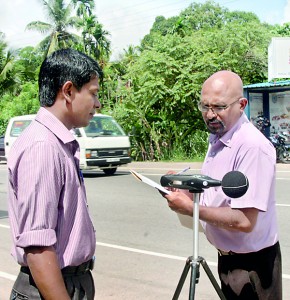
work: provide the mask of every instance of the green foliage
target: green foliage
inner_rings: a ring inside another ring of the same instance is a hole
[[[4,94],[2,93],[8,92],[15,93],[17,90],[17,83],[19,83],[19,80],[17,72],[14,72],[14,64],[16,59],[17,53],[17,51],[14,51],[7,49],[7,44],[5,40],[5,34],[1,32],[0,33],[0,96]]]
[[[30,47],[14,52],[7,49],[4,34],[0,33],[0,130],[2,134],[10,117],[21,114],[35,113],[39,107],[37,96],[37,77],[40,64],[48,49],[71,47],[80,50],[97,59],[104,70],[104,79],[101,85],[100,98],[103,105],[103,112],[113,115],[131,137],[133,159],[140,160],[202,159],[206,152],[208,135],[200,113],[197,108],[202,84],[211,74],[222,69],[231,70],[238,73],[242,77],[244,84],[251,84],[267,80],[267,49],[272,36],[289,36],[289,23],[274,26],[261,22],[255,14],[247,12],[230,11],[211,1],[203,3],[193,3],[178,15],[167,19],[161,15],[157,17],[148,35],[143,38],[139,47],[128,46],[118,61],[108,61],[111,52],[109,34],[98,21],[93,12],[94,0],[73,0],[67,6],[65,0],[42,0],[48,16],[48,23],[39,21],[28,24],[29,28],[48,34],[37,49]],[[80,31],[79,37],[68,30],[74,27]],[[74,7],[76,15],[72,15]]]
[[[195,31],[203,29],[210,30],[213,28],[221,28],[224,26],[226,18],[226,14],[228,11],[228,9],[220,7],[220,6],[212,1],[206,1],[204,4],[200,3],[193,3],[179,15],[186,18],[187,22],[188,33],[189,35],[191,31]]]
[[[273,29],[273,33],[277,35],[275,36],[281,36],[286,37],[288,36],[289,38],[290,32],[290,23],[288,22],[289,23],[285,23],[281,25],[275,25]]]
[[[198,95],[193,89],[194,85],[199,89],[201,85],[196,83],[197,76],[190,74],[183,70],[185,66],[179,61],[185,58],[188,53],[181,42],[181,38],[177,36],[165,37],[160,36],[159,42],[154,49],[143,51],[138,59],[128,67],[128,71],[124,78],[127,83],[130,82],[130,85],[119,86],[119,93],[122,97],[116,102],[109,112],[122,124],[126,131],[132,133],[133,154],[136,159],[151,160],[157,159],[158,160],[168,157],[170,152],[175,151],[180,148],[180,145],[185,145],[184,141],[190,139],[190,135],[192,131],[192,125],[197,129],[204,129],[204,124],[194,103],[198,100]],[[184,150],[188,154],[188,148]],[[180,80],[184,80],[182,85]],[[184,81],[188,82],[184,86]]]
[[[8,91],[15,94],[18,90],[17,84],[18,84],[20,80],[17,72],[15,72],[14,67],[17,53],[15,52],[17,51],[8,50],[5,54],[4,51],[3,51],[0,63],[0,95],[1,95],[6,91]]]
[[[82,38],[82,45],[78,45],[77,49],[84,52],[97,60],[102,67],[107,64],[105,63],[109,58],[111,51],[111,45],[108,36],[110,35],[109,32],[103,29],[103,25],[98,22],[96,17],[92,11],[94,7],[94,1],[90,0],[72,0],[76,10],[78,18],[76,18],[75,26],[83,32],[81,32]]]
[[[9,93],[4,94],[0,99],[0,112],[1,110],[0,118],[0,134],[4,133],[7,125],[10,118],[15,116],[27,114],[35,114],[39,108],[38,92],[37,83],[35,82],[28,82],[22,86],[21,92],[17,97]]]
[[[202,161],[204,158],[207,150],[208,142],[208,133],[204,131],[200,130],[191,131],[191,133],[185,139],[181,139],[178,141],[173,141],[171,146],[162,143],[162,153],[161,160],[174,161],[182,161],[186,160],[190,161],[194,160],[195,161]],[[187,150],[190,149],[190,151]]]
[[[141,42],[141,49],[144,50],[151,47],[156,41],[154,37],[160,35],[164,36],[172,33],[172,30],[179,18],[177,17],[172,17],[168,19],[162,16],[155,17],[155,21],[150,31],[150,34],[145,35]]]
[[[105,44],[105,36],[106,32],[102,29],[102,25],[97,22],[95,16],[92,16],[92,10],[94,6],[94,1],[88,0],[76,0],[69,4],[62,0],[42,0],[47,16],[49,23],[39,21],[31,22],[26,27],[31,30],[36,30],[47,35],[43,40],[36,48],[28,47],[14,51],[7,49],[7,45],[4,33],[0,33],[0,130],[3,134],[8,121],[12,116],[36,113],[39,107],[39,102],[37,98],[37,80],[40,66],[45,56],[52,51],[61,48],[71,47],[83,51],[96,58],[95,52],[92,47],[88,50],[82,42],[80,37],[68,31],[68,29],[78,25],[83,21],[83,26],[76,27],[83,31],[82,35],[86,34],[87,27],[84,26],[89,23],[85,20],[90,18],[94,21],[90,25],[90,33],[93,34],[99,55],[104,66],[110,52],[110,43]],[[73,4],[76,6],[77,16],[73,16]]]
[[[29,23],[26,27],[29,30],[34,30],[48,35],[40,42],[38,48],[40,49],[47,55],[58,49],[71,47],[79,41],[79,37],[73,33],[69,32],[69,28],[74,28],[78,20],[78,17],[72,15],[72,4],[70,3],[66,5],[64,0],[42,0],[44,7],[45,11],[47,15],[48,22],[38,21],[34,21]]]
[[[40,66],[42,61],[43,57],[42,53],[36,51],[33,47],[29,46],[20,50],[16,62],[15,60],[14,70],[18,75],[19,73],[20,81],[21,82],[30,82],[30,81],[34,82],[37,80]]]
[[[207,135],[204,123],[197,108],[202,83],[213,73],[222,69],[231,70],[238,73],[243,79],[245,84],[264,81],[267,77],[267,50],[272,34],[268,26],[263,25],[253,13],[231,12],[210,1],[203,4],[192,4],[177,17],[166,20],[164,17],[157,17],[149,35],[145,36],[141,44],[141,52],[127,67],[125,72],[119,74],[114,100],[106,104],[106,110],[113,115],[125,128],[127,132],[132,132],[133,155],[136,159],[149,160],[169,159],[173,157],[183,158],[202,157],[205,153],[207,146]]]

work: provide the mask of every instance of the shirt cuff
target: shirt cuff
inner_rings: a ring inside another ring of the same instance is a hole
[[[18,236],[16,242],[16,246],[19,247],[24,248],[32,246],[51,246],[55,244],[57,240],[55,231],[52,229],[44,229],[42,230],[36,230],[25,232],[24,232]]]

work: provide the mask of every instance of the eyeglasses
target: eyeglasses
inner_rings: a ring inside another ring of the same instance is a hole
[[[233,102],[227,105],[223,106],[211,106],[205,105],[201,102],[198,103],[198,109],[203,113],[205,113],[209,111],[210,109],[214,114],[218,114],[222,112],[228,108],[232,105],[241,100],[241,97]]]

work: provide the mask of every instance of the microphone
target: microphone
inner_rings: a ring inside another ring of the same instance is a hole
[[[221,185],[224,193],[231,198],[238,198],[244,195],[247,191],[249,186],[249,182],[247,177],[242,173],[238,171],[233,171],[226,173],[222,180]]]
[[[249,184],[247,177],[242,173],[238,171],[230,171],[223,177],[222,181],[214,179],[208,176],[202,175],[178,175],[174,174],[162,176],[160,180],[161,185],[165,187],[172,187],[182,189],[187,189],[192,192],[201,192],[205,189],[212,187],[218,186],[222,186],[223,192],[228,196],[232,198],[237,198],[243,196],[247,191]]]

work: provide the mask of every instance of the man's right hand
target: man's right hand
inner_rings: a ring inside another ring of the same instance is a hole
[[[194,196],[187,191],[183,191],[179,190],[181,191],[173,191],[173,192],[169,194],[164,196],[167,200],[168,202],[168,206],[174,211],[180,214],[186,215],[193,216],[193,203],[192,196]]]

